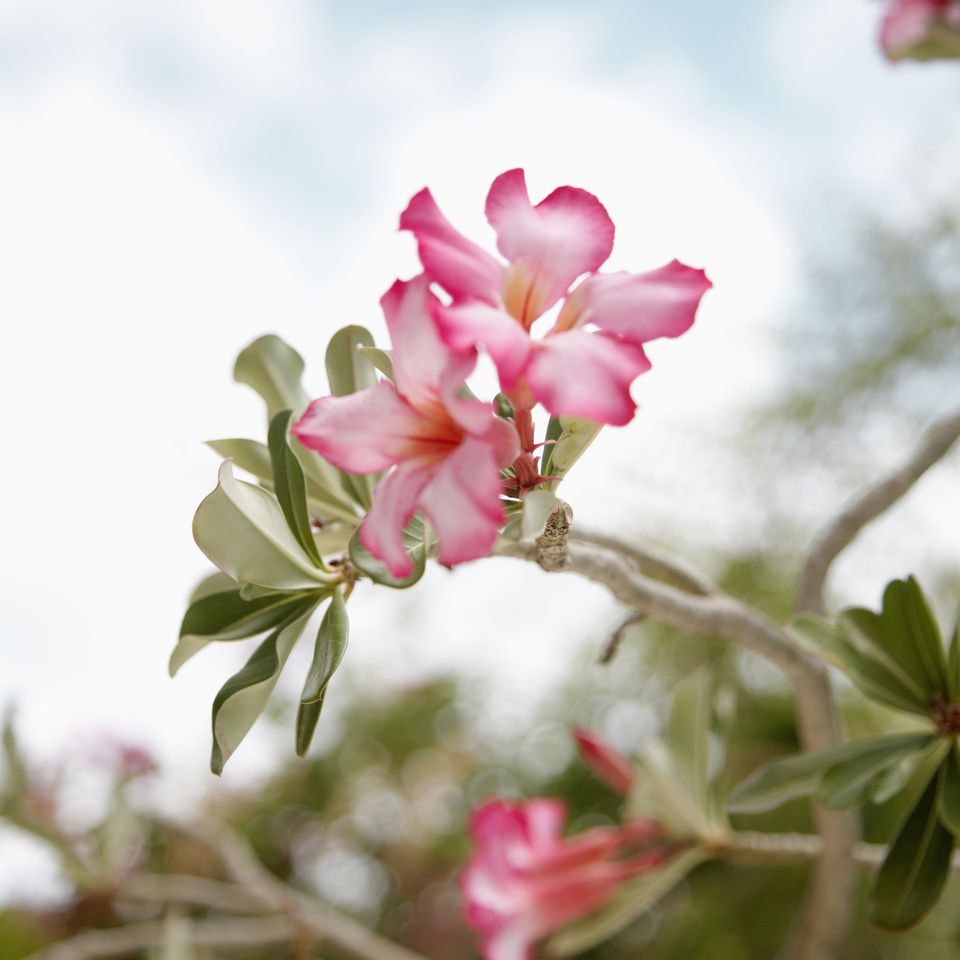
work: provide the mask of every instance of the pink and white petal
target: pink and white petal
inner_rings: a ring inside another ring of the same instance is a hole
[[[938,0],[894,0],[882,21],[880,36],[880,41],[884,51],[890,59],[897,59],[924,40],[931,26],[946,5]]]
[[[602,423],[619,426],[628,423],[634,415],[635,405],[630,396],[630,385],[637,376],[650,369],[650,364],[641,347],[602,333],[574,330],[547,337],[539,343],[527,371],[527,379],[536,398],[551,414],[584,417]]]
[[[434,468],[430,481],[420,497],[419,505],[432,523],[439,541],[438,561],[449,566],[488,555],[504,520],[500,499],[502,484],[497,463],[491,445],[481,440],[468,436],[452,454]]]
[[[379,481],[374,491],[373,505],[359,529],[360,540],[369,551],[386,565],[392,576],[401,579],[413,573],[413,564],[404,547],[403,531],[416,511],[418,498],[431,477],[432,467],[409,463],[402,465]]]
[[[531,344],[529,334],[517,320],[501,309],[478,301],[470,301],[448,307],[440,306],[435,309],[434,315],[441,337],[452,351],[463,351],[481,346],[493,360],[497,368],[502,388],[508,390],[513,386],[525,368],[531,352]]]
[[[533,798],[525,803],[521,808],[525,818],[525,827],[532,848],[542,854],[550,850],[560,843],[563,828],[567,815],[566,805],[561,801],[554,798]]]
[[[566,186],[558,188],[535,207],[530,202],[522,170],[516,169],[500,175],[491,186],[486,203],[486,215],[497,234],[498,249],[511,263],[506,298],[508,309],[527,327],[562,296],[578,276],[597,270],[611,253],[615,228],[603,206],[595,196],[583,190]]]
[[[508,920],[493,934],[484,938],[482,945],[483,960],[531,960],[533,955],[532,948],[537,937],[537,933],[528,919],[519,913]]]
[[[411,446],[419,439],[429,440],[430,424],[398,395],[392,383],[383,380],[375,386],[347,396],[321,398],[311,403],[291,431],[303,445],[317,452],[339,469],[355,474],[366,474],[384,470],[411,454]]]
[[[417,242],[420,260],[431,280],[440,284],[454,299],[475,298],[496,304],[502,290],[504,268],[496,259],[456,230],[443,215],[429,190],[425,188],[413,197],[400,218],[400,229],[412,232]]]
[[[462,354],[457,356],[441,339],[432,315],[438,302],[429,289],[429,279],[423,274],[409,281],[397,280],[380,301],[390,335],[393,349],[392,356],[395,383],[399,393],[414,406],[427,412],[435,410],[442,383],[460,377],[459,388],[472,370],[474,363],[473,358]]]
[[[509,466],[520,455],[521,449],[520,440],[516,429],[513,423],[499,418],[494,418],[482,439],[487,443],[491,450],[498,466],[503,467]]]
[[[591,324],[638,345],[660,337],[676,337],[688,330],[693,323],[700,301],[712,284],[703,271],[674,260],[664,266],[641,274],[626,273],[596,274],[585,279],[567,298],[556,325],[558,331]]]

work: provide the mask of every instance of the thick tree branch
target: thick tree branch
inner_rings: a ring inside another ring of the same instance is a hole
[[[697,595],[655,581],[639,573],[636,559],[621,554],[613,544],[602,546],[570,538],[565,569],[606,586],[611,593],[635,613],[651,617],[684,634],[698,634],[721,637],[767,658],[785,674],[793,688],[796,699],[800,740],[805,750],[818,750],[841,742],[843,735],[826,668],[794,645],[782,628],[760,612],[725,594]],[[852,851],[858,836],[857,819],[852,813],[841,813],[815,808],[816,824],[823,845],[808,899],[808,919],[787,948],[783,960],[829,960],[845,939],[849,928],[856,871]],[[535,545],[506,540],[498,545],[497,554],[536,561]]]
[[[669,556],[663,552],[629,543],[609,534],[584,529],[576,525],[569,534],[572,539],[613,551],[631,560],[642,574],[694,594],[708,595],[714,592],[714,587],[709,580],[681,558]]]
[[[938,421],[929,429],[911,457],[889,476],[860,494],[815,537],[805,562],[799,579],[795,606],[798,611],[820,615],[824,612],[823,588],[832,563],[839,554],[850,544],[864,527],[882,514],[911,489],[924,473],[945,456],[960,436],[960,410]]]

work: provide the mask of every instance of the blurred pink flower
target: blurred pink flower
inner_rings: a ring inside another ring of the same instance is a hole
[[[661,834],[657,823],[643,819],[621,827],[596,828],[566,839],[561,836],[567,813],[563,802],[545,797],[514,804],[494,798],[473,812],[469,827],[476,848],[460,880],[466,903],[468,922],[480,933],[484,960],[528,960],[534,941],[605,905],[624,880],[660,865],[670,854],[669,849],[657,843]]]
[[[409,281],[397,281],[381,300],[393,347],[394,383],[383,379],[375,386],[348,396],[326,397],[313,401],[293,429],[295,437],[339,468],[353,474],[368,474],[394,468],[375,487],[373,506],[360,528],[360,538],[369,551],[386,564],[392,575],[401,579],[412,573],[412,563],[403,545],[403,529],[419,508],[430,519],[439,541],[438,561],[449,566],[488,554],[504,520],[500,499],[502,484],[499,469],[510,464],[520,451],[513,425],[494,416],[492,405],[460,396],[460,391],[476,360],[472,355],[454,353],[441,342],[429,312],[437,304],[424,275]]]
[[[606,741],[593,732],[576,726],[572,732],[582,759],[595,775],[606,783],[616,792],[625,796],[629,793],[635,775],[633,766],[629,760]]]
[[[923,59],[935,59],[948,56],[960,56],[960,0],[891,0],[881,25],[880,42],[887,56],[893,60],[908,58]],[[956,32],[952,43],[945,42],[951,37],[952,30]]]
[[[434,314],[444,340],[457,352],[483,347],[497,366],[501,386],[518,409],[530,409],[538,400],[553,414],[585,417],[617,426],[630,421],[636,408],[628,391],[633,380],[651,367],[641,345],[654,338],[679,336],[691,326],[701,297],[711,285],[703,272],[675,261],[643,274],[597,272],[612,251],[614,226],[600,200],[586,191],[568,186],[559,187],[534,207],[529,198],[522,169],[513,169],[495,178],[486,199],[486,216],[497,235],[498,250],[509,263],[505,265],[459,233],[444,217],[427,188],[415,195],[400,218],[400,228],[413,232],[425,273],[449,294],[453,303],[435,308]],[[534,321],[562,300],[562,306],[552,328],[541,340],[530,337]],[[586,278],[570,291],[576,279],[585,274]]]

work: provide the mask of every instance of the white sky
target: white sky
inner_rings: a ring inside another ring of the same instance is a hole
[[[258,399],[229,380],[234,355],[255,335],[278,331],[306,355],[311,386],[322,393],[322,356],[330,332],[351,321],[382,331],[376,301],[394,277],[416,271],[411,241],[395,232],[396,219],[412,192],[429,183],[449,217],[477,240],[490,243],[481,203],[494,174],[523,164],[534,195],[566,182],[597,192],[618,225],[611,269],[647,269],[675,256],[706,268],[716,284],[691,335],[650,350],[656,368],[635,389],[644,411],[630,427],[605,434],[565,487],[578,516],[593,525],[651,531],[684,547],[721,544],[751,528],[741,481],[725,461],[725,442],[749,402],[776,389],[784,361],[775,339],[802,277],[805,238],[829,221],[828,191],[842,187],[875,206],[904,196],[903,172],[917,148],[955,115],[958,76],[945,67],[887,67],[874,48],[876,5],[858,0],[801,0],[733,5],[729,35],[711,47],[703,25],[691,28],[701,3],[575,6],[525,3],[438,17],[422,2],[400,23],[385,13],[352,19],[334,6],[298,0],[156,4],[141,0],[7,0],[0,9],[0,308],[6,340],[0,384],[6,443],[0,703],[17,703],[24,738],[41,757],[76,750],[107,729],[153,745],[180,785],[207,785],[209,701],[243,655],[240,647],[206,651],[170,682],[165,667],[188,593],[206,564],[189,537],[193,509],[215,482],[216,461],[201,440],[263,432]],[[464,666],[490,681],[492,713],[547,689],[586,638],[595,643],[617,615],[599,590],[502,560],[432,573],[410,593],[362,591],[351,604],[352,638],[346,669],[369,684],[398,684]],[[960,533],[914,502],[905,515],[924,545],[906,549],[918,570]],[[256,733],[230,762],[225,780],[240,785],[268,764],[272,738]],[[902,538],[903,520],[863,548],[861,559]],[[621,19],[630,16],[637,48],[624,47]],[[902,555],[875,573],[898,575]]]

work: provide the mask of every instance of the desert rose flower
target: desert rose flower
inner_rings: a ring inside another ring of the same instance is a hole
[[[488,554],[504,520],[500,499],[502,484],[499,469],[511,463],[520,450],[513,425],[494,416],[492,405],[459,395],[475,358],[452,352],[441,342],[429,312],[436,303],[425,276],[408,282],[397,281],[381,300],[393,347],[394,381],[382,380],[375,386],[348,396],[326,397],[313,401],[293,429],[295,437],[339,468],[355,475],[391,470],[376,486],[372,508],[358,531],[365,548],[385,563],[395,577],[409,576],[413,565],[403,546],[403,529],[418,509],[428,517],[439,540],[438,561],[449,566]]]
[[[572,732],[582,759],[597,777],[605,782],[616,792],[625,796],[629,793],[635,775],[633,766],[630,761],[605,740],[592,731],[577,727]]]
[[[486,199],[486,215],[497,236],[497,245],[506,265],[460,234],[444,217],[427,188],[415,195],[401,217],[400,227],[414,234],[425,273],[448,293],[453,303],[435,308],[435,316],[445,342],[457,352],[482,346],[495,362],[502,387],[518,409],[530,409],[538,400],[553,414],[586,417],[606,424],[625,425],[636,409],[628,391],[633,380],[651,367],[642,344],[659,337],[677,337],[691,326],[702,295],[711,285],[703,272],[674,261],[658,269],[639,274],[597,272],[612,250],[615,226],[597,198],[584,190],[562,185],[534,207],[529,198],[522,169],[514,169],[496,177]],[[532,338],[531,330],[536,320],[562,300],[562,306],[552,327],[543,338]]]
[[[960,57],[960,0],[892,0],[882,21],[880,38],[882,47],[889,59],[935,59],[953,57]]]
[[[655,822],[643,819],[621,827],[595,828],[567,839],[561,836],[567,813],[563,802],[551,798],[537,798],[517,804],[497,799],[486,802],[473,813],[469,828],[476,849],[460,879],[469,922],[480,934],[484,960],[529,960],[534,942],[573,921],[604,906],[624,880],[660,865],[670,852],[658,843],[661,831]]]

